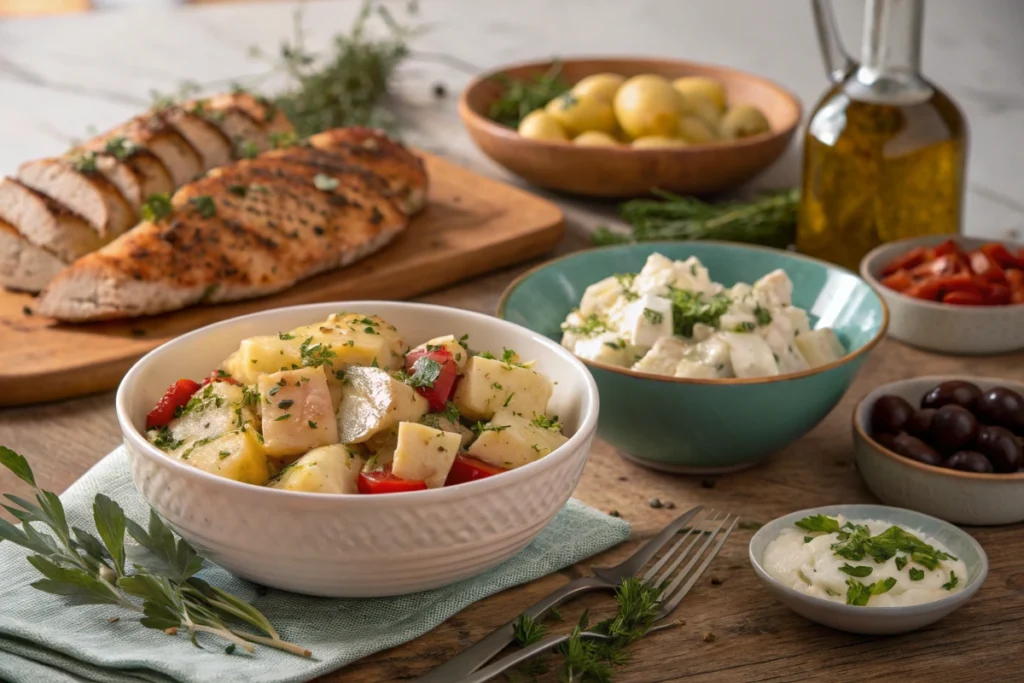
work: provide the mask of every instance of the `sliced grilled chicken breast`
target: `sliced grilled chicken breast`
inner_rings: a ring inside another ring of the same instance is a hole
[[[0,179],[0,220],[13,227],[30,243],[46,250],[65,262],[69,263],[83,255],[99,248],[111,239],[102,236],[82,218],[52,199],[10,178]]]
[[[173,197],[173,214],[157,223],[144,222],[128,234],[77,261],[55,278],[41,295],[39,312],[66,321],[98,320],[159,313],[201,302],[235,301],[281,290],[310,275],[353,262],[383,247],[407,226],[407,219],[380,190],[380,184],[360,173],[329,172],[278,160],[252,160],[221,169],[180,189]]]
[[[97,152],[104,151],[111,140],[123,138],[152,152],[162,163],[169,173],[175,187],[179,187],[197,176],[204,171],[203,160],[199,153],[169,120],[167,110],[152,111],[134,118],[125,124],[84,144],[84,149]]]
[[[110,181],[94,166],[83,165],[66,158],[51,158],[25,163],[18,169],[17,178],[21,183],[55,200],[83,218],[94,228],[101,240],[120,235],[134,225],[136,216],[131,206]]]
[[[274,148],[276,139],[294,133],[294,128],[283,112],[266,101],[246,93],[221,94],[199,102],[186,103],[186,108],[200,106],[206,118],[219,127],[224,134],[233,144],[235,158],[248,158]]]
[[[349,127],[327,131],[310,137],[308,141],[314,148],[323,150],[335,157],[352,164],[362,166],[386,179],[402,210],[411,215],[422,209],[426,202],[428,186],[427,176],[422,160],[403,146],[390,139],[383,132],[363,127]]]
[[[141,199],[143,203],[152,195],[173,192],[176,188],[173,179],[161,160],[147,148],[135,147],[130,154],[125,155],[122,163],[134,173],[139,184]]]
[[[202,161],[203,171],[228,164],[234,159],[233,146],[230,139],[225,135],[219,127],[202,116],[188,111],[179,107],[173,107],[167,111],[167,119],[199,154]]]
[[[0,220],[0,286],[10,289],[34,293],[40,291],[66,264],[53,254],[28,242],[12,225]]]

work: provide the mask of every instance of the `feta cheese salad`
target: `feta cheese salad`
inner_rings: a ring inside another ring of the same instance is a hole
[[[442,336],[409,350],[396,328],[377,316],[338,312],[322,322],[273,335],[248,338],[212,375],[201,382],[183,378],[171,386],[146,419],[147,439],[168,456],[208,472],[244,483],[295,491],[344,494],[375,494],[414,491],[453,485],[492,476],[542,458],[565,442],[557,417],[546,413],[553,389],[551,381],[513,351],[470,353],[466,337]]]
[[[772,271],[752,284],[738,283],[728,288],[711,280],[708,270],[694,257],[677,262],[657,253],[651,255],[639,273],[614,275],[587,287],[578,308],[570,313],[562,325],[562,345],[581,358],[649,374],[698,379],[754,378],[799,372],[835,361],[847,352],[831,328],[810,329],[807,311],[792,305],[792,282],[783,270]]]

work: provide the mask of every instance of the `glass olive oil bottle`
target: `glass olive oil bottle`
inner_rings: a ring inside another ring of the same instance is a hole
[[[966,123],[954,101],[920,74],[920,50],[923,13],[922,0],[871,0],[867,2],[861,62],[848,58],[839,41],[829,0],[812,0],[822,53],[834,84],[812,113],[804,139],[802,193],[798,222],[797,246],[800,251],[856,270],[860,259],[878,244],[920,235],[957,233],[961,223],[967,141]]]

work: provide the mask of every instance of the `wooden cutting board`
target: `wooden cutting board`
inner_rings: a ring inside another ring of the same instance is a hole
[[[431,183],[428,207],[414,218],[406,232],[380,252],[349,267],[319,275],[277,295],[231,304],[193,307],[179,312],[123,321],[82,325],[59,324],[51,319],[32,314],[33,296],[0,291],[0,406],[16,405],[71,397],[114,388],[136,359],[172,338],[210,323],[261,310],[305,303],[365,299],[403,299],[546,253],[558,242],[563,230],[563,215],[557,206],[523,191],[476,174],[430,154],[423,153]]]

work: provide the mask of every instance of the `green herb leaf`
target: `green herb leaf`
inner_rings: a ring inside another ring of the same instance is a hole
[[[158,222],[172,213],[173,209],[169,193],[152,194],[141,206],[141,215],[144,220],[150,222]]]
[[[851,576],[862,578],[868,576],[873,572],[873,568],[869,566],[852,566],[848,564],[845,564],[838,570]]]
[[[126,555],[124,543],[126,528],[125,516],[121,507],[108,497],[101,493],[96,495],[93,507],[94,521],[99,535],[114,564],[114,568],[118,576],[123,576]]]
[[[895,564],[897,571],[902,570],[905,566],[907,564],[908,560],[907,556],[903,555],[895,557]]]
[[[795,526],[804,530],[814,532],[836,533],[840,529],[838,521],[834,518],[819,514],[807,517],[795,522]]]
[[[950,591],[959,584],[959,580],[954,571],[950,570],[950,576],[949,581],[942,585],[942,588],[948,591]]]
[[[319,173],[314,176],[314,186],[319,190],[325,192],[333,192],[338,186],[340,182],[339,179]]]
[[[313,344],[313,337],[307,337],[300,345],[299,349],[302,366],[307,367],[316,367],[332,363],[331,359],[335,358],[337,355],[332,349],[319,342]]]
[[[202,218],[208,219],[216,216],[216,205],[215,201],[211,196],[204,195],[194,197],[189,200],[189,204],[193,206],[195,210]]]
[[[428,356],[424,355],[418,358],[412,366],[413,374],[405,380],[408,385],[417,388],[433,388],[434,383],[439,377],[442,369],[442,365]]]
[[[913,567],[909,568],[909,577],[911,581],[918,581],[922,580],[925,576],[925,572],[923,570]]]
[[[542,108],[555,98],[569,91],[569,85],[561,78],[562,62],[556,62],[544,73],[526,80],[513,79],[505,74],[495,75],[494,80],[502,89],[501,95],[490,106],[488,114],[491,119],[510,128],[516,128],[525,116],[535,110]]]
[[[36,486],[34,475],[26,459],[22,456],[11,449],[4,446],[0,445],[0,464],[9,470],[23,481],[33,487]]]
[[[758,324],[762,326],[769,325],[772,321],[772,317],[769,311],[758,304],[755,308],[754,315]]]

